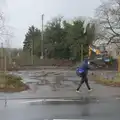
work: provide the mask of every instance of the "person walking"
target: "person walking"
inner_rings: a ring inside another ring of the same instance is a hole
[[[76,73],[80,78],[81,76],[81,80],[79,85],[76,90],[76,92],[79,92],[79,90],[83,83],[85,82],[86,85],[88,89],[88,91],[92,91],[92,90],[88,82],[87,74],[88,76],[88,71],[90,68],[88,63],[88,59],[86,58],[85,58],[82,64],[77,68]]]

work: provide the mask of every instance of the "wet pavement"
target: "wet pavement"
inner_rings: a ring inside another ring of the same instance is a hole
[[[94,75],[95,74],[99,76],[101,76],[106,79],[111,80],[115,79],[115,78],[118,74],[118,72],[116,71],[100,71],[102,72],[98,71],[94,71]]]
[[[80,80],[76,75],[74,71],[60,70],[49,70],[41,71],[43,70],[39,71],[22,71],[11,73],[14,74],[19,75],[23,78],[23,82],[29,85],[30,86],[30,90],[21,92],[19,93],[0,93],[0,117],[4,120],[36,120],[51,119],[49,120],[56,119],[73,119],[94,120],[119,120],[120,116],[119,112],[120,110],[120,88],[115,88],[96,84],[92,81],[89,81],[91,86],[92,86],[93,90],[90,94],[88,91],[85,85],[82,86],[80,94],[76,93],[75,90]]]
[[[78,102],[70,103],[72,102],[65,103],[64,101],[58,102],[60,103],[52,102],[41,102],[41,100],[19,100],[13,101],[15,100],[8,100],[8,102],[6,106],[3,106],[2,102],[5,103],[3,102],[5,101],[0,101],[1,106],[0,104],[0,117],[4,120],[42,120],[46,119],[50,120],[55,119],[72,119],[93,120],[119,120],[120,116],[119,112],[120,110],[120,101],[115,100],[103,101],[93,101],[95,102],[90,101],[89,97],[85,97],[82,102]]]
[[[86,87],[85,85],[82,86],[80,95],[75,92],[78,85],[80,81],[80,78],[76,76],[76,75],[75,71],[60,70],[58,69],[56,70],[48,70],[30,71],[24,71],[14,72],[12,73],[20,76],[23,78],[23,82],[27,84],[31,88],[27,91],[25,91],[18,93],[6,94],[8,98],[8,99],[21,98],[75,98],[79,97],[78,98],[85,95],[87,96],[89,94]],[[118,96],[120,96],[120,88],[116,88],[107,86],[103,86],[95,83],[93,81],[89,80],[90,84],[93,89],[93,90],[90,94],[93,97],[99,98],[103,98],[103,97],[108,99],[109,98],[115,96],[115,98]],[[109,70],[108,72],[113,76],[114,75],[117,73],[113,73],[113,75],[112,74]],[[0,99],[2,99],[2,95],[5,93],[1,94],[3,93],[0,94]],[[96,74],[103,74],[98,72],[97,70]],[[92,79],[90,76],[89,79]],[[105,74],[103,71],[102,72]]]

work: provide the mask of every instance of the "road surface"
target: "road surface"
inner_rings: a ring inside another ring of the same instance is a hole
[[[89,93],[87,91],[86,86],[83,86],[81,90],[82,90],[80,94],[77,94],[75,91],[77,84],[78,86],[79,78],[75,75],[74,71],[49,70],[45,70],[45,71],[21,71],[13,74],[21,75],[19,76],[23,77],[25,83],[29,85],[31,89],[27,91],[24,91],[20,93],[0,93],[0,114],[1,120],[41,120],[46,119],[50,120],[55,119],[70,119],[91,120],[119,120],[120,116],[120,88],[116,88],[104,86],[97,84],[93,83],[95,82],[90,81],[90,85],[94,88],[93,92]],[[54,88],[53,85],[57,85],[55,90],[51,89]],[[46,71],[48,74],[47,75],[43,77],[43,73],[44,75]],[[62,82],[60,82],[60,86],[58,86],[59,80]],[[47,81],[42,83],[41,80],[45,81]],[[65,79],[63,82],[63,75]],[[55,80],[56,76],[58,81]]]
[[[119,114],[120,108],[120,101],[118,100],[110,100],[104,101],[106,100],[100,101],[91,101],[88,96],[81,101],[72,102],[70,101],[66,102],[62,101],[56,102],[44,102],[42,103],[40,99],[28,100],[8,100],[7,103],[8,101],[6,108],[4,105],[4,101],[0,101],[0,104],[3,103],[0,108],[0,116],[2,120],[42,120],[46,119],[50,120],[55,119],[73,119],[92,120],[119,120],[120,116],[120,112]]]

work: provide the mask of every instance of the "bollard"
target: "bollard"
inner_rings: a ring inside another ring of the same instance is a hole
[[[7,107],[7,98],[5,96],[5,102],[4,107]]]

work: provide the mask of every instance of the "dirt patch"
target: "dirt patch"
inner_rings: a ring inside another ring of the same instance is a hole
[[[0,92],[9,92],[7,93],[19,92],[24,91],[29,89],[30,88],[26,85],[22,86],[24,87],[20,87],[16,88],[15,87],[11,88],[13,87],[0,88]]]
[[[109,86],[116,87],[120,87],[120,76],[117,76],[112,79],[106,78],[102,77],[104,76],[97,75],[93,74],[95,75],[91,75],[92,80],[91,78],[91,80],[95,81],[97,83]]]
[[[0,73],[0,92],[18,92],[23,91],[29,89],[29,87],[25,84],[22,82],[22,78],[18,76],[12,75],[10,74]]]

